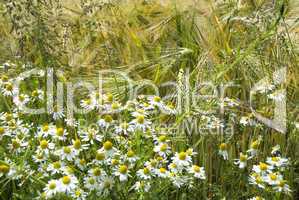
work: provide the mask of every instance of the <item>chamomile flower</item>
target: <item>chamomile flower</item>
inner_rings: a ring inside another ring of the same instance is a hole
[[[166,156],[171,153],[169,145],[166,143],[160,143],[154,147],[154,152],[159,153],[157,154],[163,157],[167,157]]]
[[[179,175],[175,173],[169,173],[169,177],[172,183],[172,184],[178,188],[180,188],[185,185],[189,182],[190,177],[186,176]]]
[[[87,167],[87,163],[85,159],[83,158],[79,159],[81,158],[77,158],[76,160],[75,158],[75,163],[77,167],[81,170],[85,170]]]
[[[52,112],[52,116],[54,120],[59,120],[64,118],[64,111],[63,107],[54,106],[54,111]]]
[[[129,173],[128,166],[124,165],[119,165],[119,166],[115,172],[114,171],[114,175],[119,177],[119,179],[121,182],[126,181],[127,181],[129,176],[130,176]]]
[[[114,181],[112,177],[105,176],[104,178],[103,176],[103,178],[98,189],[99,189],[99,193],[103,196],[107,196],[110,192],[113,187]]]
[[[185,152],[181,152],[179,153],[175,153],[175,156],[173,157],[172,158],[174,164],[177,164],[175,165],[179,167],[177,168],[183,168],[189,166],[192,162],[192,160],[190,156]]]
[[[57,161],[50,163],[48,167],[47,166],[47,171],[49,171],[52,175],[57,174],[58,174],[62,173],[65,166],[65,164],[61,161],[57,160],[59,161]]]
[[[76,152],[74,148],[72,147],[74,146],[65,146],[60,149],[56,151],[56,155],[60,157],[63,160],[71,161],[74,160],[75,156],[76,158]]]
[[[75,191],[71,192],[71,196],[76,200],[86,200],[87,196],[87,192],[86,192],[79,188],[78,187]]]
[[[17,94],[18,94],[19,91],[17,87],[15,87],[12,83],[8,82],[6,82],[2,87],[2,94],[5,96],[13,96]]]
[[[268,183],[270,185],[278,185],[283,179],[282,175],[277,173],[270,173],[264,176],[264,181]]]
[[[56,180],[50,180],[47,184],[45,188],[44,189],[45,194],[47,198],[50,198],[54,196],[58,193],[60,192],[59,189],[58,184],[59,186],[59,182]]]
[[[250,155],[250,157],[253,157],[257,155],[258,149],[260,144],[260,140],[259,139],[254,141],[253,141],[250,146],[250,149],[247,151]]]
[[[106,116],[102,116],[104,117],[98,121],[98,125],[103,128],[108,129],[114,122],[114,121],[111,115],[104,115]]]
[[[66,140],[66,136],[69,134],[67,132],[64,128],[60,127],[56,127],[56,130],[52,132],[51,131],[51,135],[52,135],[54,139],[62,141]]]
[[[39,144],[38,151],[40,151],[44,153],[46,154],[44,155],[48,155],[50,151],[51,151],[55,148],[55,144],[50,142],[47,140],[44,139],[40,141]]]
[[[145,167],[143,169],[139,169],[137,172],[137,175],[140,179],[147,180],[151,179],[151,171],[149,167]]]
[[[164,178],[170,177],[169,176],[169,171],[167,171],[167,169],[163,167],[162,167],[158,169],[155,169],[155,173],[157,177]]]
[[[272,157],[267,157],[266,163],[270,164],[271,165],[279,168],[282,167],[282,168],[287,166],[289,162],[287,158],[277,157],[278,156],[274,156]]]
[[[29,101],[30,100],[28,95],[24,94],[20,94],[18,95],[17,95],[13,97],[13,101],[18,108],[21,109],[26,105]]]
[[[206,179],[205,172],[204,168],[197,165],[192,165],[192,166],[188,168],[188,172],[194,175],[194,177],[202,180]]]
[[[222,156],[224,160],[228,160],[227,143],[226,145],[226,143],[222,143],[219,145],[219,149],[218,154]]]
[[[265,188],[265,184],[263,178],[258,173],[254,173],[250,175],[249,178],[249,184],[255,185],[259,187],[260,188],[264,189]]]
[[[132,186],[132,190],[133,189],[138,192],[148,192],[150,190],[151,186],[149,182],[139,181],[138,181]]]
[[[118,127],[117,125],[115,128],[115,133],[118,134],[123,134],[127,136],[130,133],[134,132],[134,127],[128,123],[126,122],[121,123]]]
[[[244,153],[240,153],[240,155],[239,159],[235,159],[234,165],[235,164],[236,166],[237,164],[240,169],[241,169],[245,168],[247,164],[248,156],[243,154]]]
[[[95,109],[96,105],[96,102],[92,100],[94,99],[89,98],[83,100],[81,100],[80,105],[80,106],[88,111],[90,111],[94,109]]]
[[[86,144],[82,144],[80,140],[81,139],[75,139],[77,140],[72,140],[73,149],[75,150],[75,154],[78,155],[79,155],[80,152],[89,148],[87,147],[90,145]]]
[[[254,165],[253,167],[253,171],[260,174],[271,173],[273,168],[273,166],[269,165],[265,164],[267,163],[260,162],[259,165]]]
[[[59,191],[64,192],[68,194],[75,190],[77,188],[78,182],[77,178],[75,176],[67,175],[68,176],[64,176],[59,179],[59,183],[58,185]]]
[[[94,190],[96,190],[99,186],[99,184],[96,178],[91,176],[87,176],[89,177],[85,177],[84,180],[84,184],[85,188],[86,188],[91,191]]]
[[[96,142],[101,142],[103,137],[103,136],[100,135],[96,129],[92,128],[88,128],[85,130],[81,130],[79,131],[79,135],[82,140],[82,141],[87,142],[93,145]]]
[[[105,170],[104,172],[101,168],[97,167],[95,167],[93,168],[88,170],[89,177],[90,176],[94,178],[98,181],[101,181],[102,177],[105,176]]]
[[[0,179],[1,177],[6,175],[10,172],[11,168],[9,164],[0,164]]]
[[[291,191],[290,187],[288,184],[287,185],[285,180],[280,180],[278,184],[275,185],[273,189],[277,192],[283,192],[287,194],[289,194]]]
[[[138,156],[136,156],[135,152],[131,150],[129,150],[126,155],[125,157],[125,161],[126,160],[130,163],[134,163],[138,160]]]
[[[107,158],[109,158],[113,157],[116,152],[117,154],[117,149],[113,147],[113,143],[110,141],[105,141],[103,144],[102,148],[98,151],[101,152],[103,152]]]
[[[30,96],[31,100],[36,101],[43,100],[44,98],[44,92],[42,90],[38,89],[33,91],[32,92]]]
[[[161,107],[164,105],[162,100],[161,97],[157,96],[152,96],[148,98],[150,106],[151,105]]]
[[[134,126],[135,129],[145,131],[150,127],[151,122],[146,119],[144,115],[137,115],[139,116],[135,116],[137,117],[129,123]]]
[[[56,130],[55,126],[54,126],[51,124],[46,123],[44,124],[39,127],[38,126],[38,131],[37,133],[38,137],[42,137],[46,138],[50,135],[54,135],[57,130]]]

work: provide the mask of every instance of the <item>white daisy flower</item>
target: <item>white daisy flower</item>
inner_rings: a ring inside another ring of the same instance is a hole
[[[151,186],[149,182],[139,181],[137,181],[132,187],[131,189],[133,189],[138,192],[148,192],[150,190]]]
[[[76,156],[76,152],[74,148],[72,147],[74,146],[65,146],[60,149],[56,151],[56,155],[58,155],[62,160],[66,160],[70,161],[74,160],[74,159]]]
[[[79,188],[78,187],[75,191],[71,192],[71,196],[76,200],[86,200],[87,198],[87,194],[88,196],[87,192],[86,192]]]
[[[12,84],[13,83],[7,82],[3,84],[2,89],[2,94],[5,96],[14,96],[19,93],[19,89]]]
[[[234,163],[236,166],[237,164],[239,168],[242,169],[246,167],[247,165],[248,156],[243,154],[244,153],[240,153],[240,155],[239,159],[235,159]]]
[[[172,152],[169,150],[171,149],[167,143],[161,143],[157,145],[154,147],[154,152],[158,153],[160,156],[165,157]]]
[[[273,156],[275,157],[267,157],[266,163],[267,163],[273,166],[281,168],[279,167],[285,167],[289,164],[289,160],[287,158],[277,157]]]
[[[151,105],[159,107],[162,107],[164,104],[161,98],[162,97],[156,96],[150,96],[152,97],[148,97],[149,103]]]
[[[68,194],[72,192],[77,188],[78,182],[77,178],[74,176],[66,175],[68,176],[64,176],[58,180],[60,181],[59,182],[58,187],[60,192],[63,192]]]
[[[100,127],[107,129],[114,123],[114,121],[111,115],[105,115],[104,117],[97,122]]]
[[[173,185],[174,185],[178,188],[180,188],[185,185],[187,185],[190,180],[190,177],[186,176],[181,176],[174,173],[170,173],[169,177]]]
[[[42,90],[38,89],[36,90],[34,90],[31,94],[31,96],[30,96],[33,101],[43,100],[44,98],[44,92]]]
[[[88,128],[85,130],[79,130],[79,135],[82,140],[82,141],[87,142],[91,144],[94,144],[95,141],[100,142],[102,141],[103,136],[99,134],[98,135],[98,130],[97,130],[93,128]]]
[[[45,194],[47,198],[51,198],[56,195],[59,191],[59,187],[58,186],[59,184],[57,180],[50,180],[47,184],[45,188],[44,189]]]
[[[251,158],[257,155],[258,150],[260,143],[260,139],[253,141],[250,146],[250,149],[246,151],[250,154],[250,158]]]
[[[254,173],[250,175],[249,178],[249,184],[254,185],[256,185],[260,188],[264,189],[265,187],[264,181],[262,177],[258,174],[256,173]]]
[[[178,153],[176,152],[174,157],[171,158],[173,162],[174,163],[175,163],[178,168],[183,168],[188,166],[192,163],[192,159],[186,152],[182,152]]]
[[[91,191],[95,190],[99,187],[99,183],[98,183],[96,178],[91,176],[87,176],[89,177],[85,177],[84,180],[84,187]]]
[[[47,166],[47,171],[49,171],[52,175],[57,174],[59,174],[63,172],[64,170],[65,164],[63,162],[59,161],[55,161],[55,162],[50,163],[48,167]]]
[[[283,179],[282,175],[277,173],[270,173],[268,174],[263,177],[264,181],[268,183],[270,185],[278,185]]]
[[[103,196],[107,196],[109,194],[113,187],[113,182],[114,184],[113,178],[106,176],[104,178],[103,176],[102,182],[101,180],[100,187],[97,189],[99,190],[99,194]]]
[[[291,190],[289,185],[285,183],[287,182],[284,180],[280,180],[278,184],[273,188],[276,192],[283,192],[287,194],[291,193]]]
[[[89,98],[87,99],[81,100],[80,105],[80,106],[88,111],[94,110],[96,107],[96,101],[94,101],[94,99]]]
[[[52,135],[54,139],[62,141],[65,141],[66,139],[66,135],[67,137],[68,133],[64,128],[60,127],[56,127],[56,130],[55,131],[51,131],[51,135]]]
[[[44,153],[46,154],[44,155],[48,155],[50,151],[51,151],[55,148],[55,144],[50,142],[47,140],[44,139],[40,141],[39,144],[38,151],[40,151]]]
[[[169,176],[169,171],[166,171],[168,170],[162,167],[158,169],[154,169],[154,171],[157,177],[164,178],[170,177]]]
[[[227,143],[226,145],[226,143],[222,143],[219,145],[219,149],[218,154],[222,156],[224,160],[228,160]]]
[[[144,118],[146,117],[143,115],[139,115],[133,120],[132,120],[129,124],[133,125],[135,129],[139,130],[146,131],[146,129],[150,128],[150,126],[151,122]]]
[[[127,181],[129,176],[130,176],[129,173],[128,167],[125,165],[120,165],[116,171],[115,170],[114,175],[119,177],[119,179],[121,182],[126,181]]]
[[[270,173],[272,172],[273,166],[269,165],[265,164],[267,163],[260,162],[259,165],[253,165],[253,169],[252,170],[257,173],[261,174]]]
[[[144,167],[143,169],[139,169],[137,172],[137,176],[141,179],[147,180],[151,179],[151,171],[149,167]]]
[[[64,118],[64,109],[62,107],[54,106],[54,111],[52,112],[52,116],[54,120],[59,120]]]
[[[191,166],[188,170],[188,172],[194,175],[194,177],[195,177],[202,180],[206,179],[205,172],[204,168],[197,165],[195,165]]]
[[[26,105],[29,101],[30,100],[28,95],[24,94],[20,94],[18,95],[17,95],[13,97],[13,101],[18,108],[21,109]]]
[[[115,127],[115,133],[118,134],[123,134],[127,136],[130,133],[134,132],[134,127],[128,123],[124,122],[125,123],[122,123],[118,126]]]

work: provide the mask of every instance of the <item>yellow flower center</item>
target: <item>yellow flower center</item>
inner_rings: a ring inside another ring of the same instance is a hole
[[[262,171],[266,171],[268,169],[268,165],[264,163],[260,163],[260,165],[259,166]]]
[[[127,129],[129,126],[129,124],[125,122],[121,124],[121,126],[123,129]]]
[[[188,155],[184,152],[180,152],[178,156],[180,160],[186,160],[187,156]]]
[[[278,162],[279,160],[279,158],[277,157],[273,157],[270,159],[274,162]]]
[[[106,154],[97,152],[96,156],[96,160],[101,161],[105,159],[105,155]]]
[[[116,103],[112,103],[111,108],[115,110],[119,108],[119,105]]]
[[[45,124],[42,128],[43,131],[45,132],[49,131],[49,127],[48,124]]]
[[[49,185],[49,189],[52,190],[54,190],[56,187],[56,183],[55,182],[51,182]]]
[[[161,142],[165,142],[167,138],[165,135],[160,135],[162,136],[159,136],[158,140]]]
[[[10,166],[6,165],[7,164],[4,164],[0,165],[0,173],[4,173],[5,174],[9,172],[10,170]]]
[[[149,174],[150,172],[150,171],[146,166],[143,170],[144,175],[145,174]]]
[[[196,165],[194,165],[193,168],[194,171],[198,173],[200,172],[200,167]]]
[[[166,169],[162,167],[162,168],[159,169],[160,173],[164,173],[162,174],[166,173]]]
[[[5,131],[6,130],[2,127],[0,127],[0,135],[3,135]]]
[[[35,90],[30,94],[34,97],[37,97],[38,96],[38,92],[39,91]]]
[[[81,148],[81,141],[78,139],[76,139],[73,144],[74,148],[77,149],[77,150]]]
[[[113,96],[110,92],[108,95],[107,93],[107,100],[108,102],[112,102],[113,100]]]
[[[246,155],[240,154],[240,160],[241,162],[245,162],[247,160],[247,156]]]
[[[40,146],[43,150],[44,149],[48,148],[48,142],[46,140],[42,140],[41,142],[40,140]]]
[[[277,175],[273,173],[272,173],[269,175],[271,180],[273,181],[277,180]]]
[[[162,144],[160,147],[160,151],[165,152],[167,150],[168,146],[166,143]]]
[[[79,163],[81,164],[79,165],[85,165],[86,163],[85,159],[80,159]]]
[[[111,123],[113,120],[113,118],[109,115],[105,115],[104,120],[106,123]]]
[[[12,140],[12,146],[14,149],[18,149],[20,147],[20,143],[16,140]]]
[[[158,96],[156,96],[153,98],[154,102],[160,102],[161,100],[162,99]]]
[[[53,163],[53,168],[56,169],[60,169],[61,167],[61,165],[59,161],[57,161]]]
[[[222,150],[223,151],[227,149],[227,144],[225,143],[221,143],[219,147],[221,151]]]
[[[93,171],[93,175],[96,176],[100,176],[101,174],[101,169],[99,168],[95,168]]]
[[[95,184],[95,179],[93,178],[89,178],[88,182],[92,185]]]
[[[111,165],[115,165],[114,166],[118,164],[120,162],[116,159],[112,159],[111,163],[113,164]]]
[[[22,95],[19,95],[19,99],[22,103],[25,99],[26,98]]]
[[[145,119],[144,115],[141,115],[137,116],[137,120],[136,118],[137,122],[137,123],[142,124],[144,124]]]
[[[108,141],[106,141],[103,145],[104,149],[108,151],[109,150],[111,150],[113,146],[112,142]]]
[[[12,114],[6,114],[6,118],[5,116],[7,122],[8,121],[9,121],[13,119],[13,118]]]
[[[127,156],[131,158],[132,156],[133,158],[135,154],[134,151],[130,150],[129,152],[128,150]]]
[[[258,141],[254,141],[251,145],[251,148],[254,149],[258,149],[259,143]]]
[[[64,132],[64,129],[62,128],[57,128],[56,131],[56,135],[59,136],[63,136]]]
[[[278,183],[279,187],[284,187],[285,186],[285,182],[286,181],[283,180],[279,181],[279,185]]]
[[[86,99],[85,101],[86,105],[91,105],[91,100],[90,99]]]
[[[62,179],[62,183],[66,185],[70,184],[71,180],[69,176],[64,176]]]
[[[13,90],[13,85],[11,83],[7,83],[5,86],[6,90],[11,91]]]
[[[111,184],[109,181],[105,181],[104,184],[105,189],[106,188],[110,188]]]
[[[64,147],[63,149],[64,153],[69,154],[71,153],[71,148],[69,147]]]
[[[1,78],[1,79],[3,82],[7,82],[8,81],[8,77],[5,75],[4,74]]]
[[[119,172],[122,174],[126,174],[128,169],[126,165],[121,165],[119,168]]]

